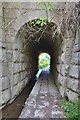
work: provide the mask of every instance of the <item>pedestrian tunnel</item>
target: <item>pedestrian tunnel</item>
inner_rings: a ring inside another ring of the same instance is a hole
[[[56,76],[57,78],[57,72],[56,67],[59,62],[58,58],[61,54],[62,38],[61,34],[59,33],[58,28],[56,24],[52,22],[50,24],[47,20],[41,27],[41,23],[39,24],[36,23],[41,21],[38,19],[30,21],[29,22],[24,24],[17,33],[12,47],[13,51],[13,62],[10,64],[12,69],[11,71],[9,70],[8,74],[9,76],[7,77],[11,77],[12,75],[12,79],[9,81],[10,87],[8,88],[9,90],[9,94],[11,95],[8,95],[8,99],[3,98],[5,103],[9,101],[10,102],[12,102],[19,94],[25,87],[27,83],[31,80],[33,80],[32,78],[35,76],[38,71],[38,65],[39,55],[42,53],[48,53],[50,56],[51,57],[50,62],[50,71],[52,75],[54,78],[55,83],[57,83],[58,82]],[[9,64],[8,62],[8,66],[9,68]]]
[[[58,57],[61,53],[62,39],[61,35],[58,31],[57,25],[54,23],[49,23],[49,22],[45,20],[45,25],[44,23],[41,27],[40,19],[36,19],[36,20],[29,21],[29,22],[24,24],[20,29],[17,34],[16,37],[14,45],[14,50],[13,55],[14,63],[13,67],[14,66],[13,72],[14,76],[20,76],[17,79],[18,83],[15,85],[20,84],[19,86],[21,87],[20,90],[25,87],[25,86],[36,74],[38,72],[39,66],[38,67],[39,56],[41,53],[45,53],[49,54],[51,58],[50,61],[50,70],[52,74],[52,76],[55,76],[56,78],[56,65],[57,65],[59,61],[58,62]],[[55,81],[55,78],[54,79]]]

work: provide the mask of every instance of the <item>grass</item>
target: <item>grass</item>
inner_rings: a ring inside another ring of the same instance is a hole
[[[65,100],[67,99],[62,99],[61,102],[62,107],[67,118],[69,119],[76,120],[80,120],[80,102],[72,102]]]
[[[43,69],[47,67],[50,67],[50,55],[46,53],[42,53],[39,57],[39,67],[38,65],[39,69]]]

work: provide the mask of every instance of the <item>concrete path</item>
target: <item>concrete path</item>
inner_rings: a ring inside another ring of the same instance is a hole
[[[49,75],[50,74],[48,74],[44,72],[43,72],[41,76],[36,83],[30,95],[29,94],[29,98],[26,100],[24,108],[22,111],[20,116],[18,117],[21,118],[65,118],[63,111],[61,108],[59,101],[60,99],[60,95],[58,91],[56,86],[54,84],[52,78],[51,80]]]

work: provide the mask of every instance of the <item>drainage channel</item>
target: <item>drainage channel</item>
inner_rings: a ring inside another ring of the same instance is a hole
[[[7,105],[6,107],[2,109],[2,117],[3,119],[2,120],[9,118],[18,118],[24,106],[25,102],[29,95],[31,91],[35,84],[35,81],[30,81],[26,86],[24,89],[21,93],[12,104]]]

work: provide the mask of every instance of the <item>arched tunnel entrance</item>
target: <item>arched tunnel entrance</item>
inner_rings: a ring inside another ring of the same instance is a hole
[[[50,62],[50,72],[54,82],[57,84],[57,64],[59,64],[58,57],[61,53],[62,39],[61,35],[58,31],[57,27],[55,23],[47,23],[45,27],[45,25],[41,26],[32,26],[32,24],[31,23],[35,20],[33,20],[26,23],[20,28],[20,29],[16,35],[15,40],[13,46],[13,71],[12,71],[14,76],[13,77],[13,81],[11,81],[11,101],[13,101],[16,97],[26,86],[29,82],[29,81],[33,81],[34,76],[35,76],[38,71],[38,59],[40,54],[43,53],[48,53],[50,56],[51,57]],[[16,92],[13,92],[14,91]]]
[[[27,79],[25,83],[25,78],[23,79],[25,84],[26,82],[27,84],[28,80],[29,80],[37,73],[38,69],[38,57],[40,54],[40,53],[44,52],[48,53],[51,57],[50,70],[52,74],[53,77],[54,75],[54,80],[57,81],[56,78],[56,66],[58,63],[58,57],[61,53],[62,38],[60,32],[59,34],[57,26],[56,24],[51,22],[50,24],[49,22],[45,20],[46,22],[46,26],[44,23],[42,26],[39,24],[34,24],[37,23],[39,19],[35,19],[37,20],[28,21],[30,22],[24,24],[18,32],[16,36],[16,41],[14,47],[15,47],[14,54],[16,53],[18,58],[15,58],[14,56],[14,63],[18,63],[17,62],[23,64],[20,66],[22,66],[21,70],[22,74],[23,77],[25,72]],[[17,65],[18,66],[20,64],[17,64]]]
[[[50,68],[51,78],[49,81],[45,79],[44,84],[48,82],[54,82],[58,89],[61,94],[62,97],[66,97],[68,99],[72,101],[78,100],[78,96],[79,90],[78,86],[79,74],[78,70],[80,65],[79,64],[79,55],[80,51],[78,45],[79,47],[79,26],[78,13],[79,7],[78,9],[79,4],[75,3],[71,4],[65,3],[64,4],[56,3],[56,9],[54,13],[53,12],[49,12],[49,18],[46,16],[45,9],[40,8],[40,9],[36,8],[37,3],[29,3],[29,7],[27,2],[25,3],[19,3],[17,4],[13,2],[14,3],[6,3],[4,2],[0,4],[1,8],[1,24],[2,22],[1,29],[1,33],[2,31],[1,38],[1,53],[0,57],[1,61],[0,65],[1,67],[1,74],[0,83],[2,84],[1,89],[0,96],[2,97],[0,103],[0,109],[4,108],[5,107],[14,101],[20,94],[24,89],[27,85],[27,89],[30,85],[31,88],[31,84],[28,82],[32,82],[34,77],[38,71],[38,59],[39,55],[43,52],[48,53],[51,57]],[[48,19],[48,20],[41,18],[43,16]],[[44,85],[42,85],[42,88],[45,92],[44,88]],[[51,93],[52,95],[54,91],[52,89]],[[66,14],[69,12],[71,14]],[[38,91],[36,90],[35,94]],[[26,9],[27,7],[28,5],[28,9]],[[49,85],[49,89],[51,88]],[[27,93],[25,90],[25,94]],[[52,99],[48,100],[51,101]]]

